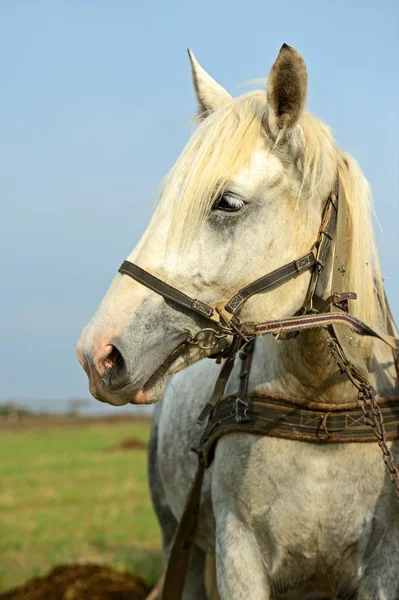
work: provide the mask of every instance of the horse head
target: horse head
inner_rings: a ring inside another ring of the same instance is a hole
[[[354,264],[362,257],[361,269],[348,268],[348,289],[366,290],[357,306],[358,316],[373,323],[374,304],[370,300],[375,280],[372,263],[374,248],[367,201],[367,185],[355,162],[337,149],[328,127],[305,111],[307,91],[307,73],[304,59],[296,50],[284,44],[270,72],[265,89],[249,92],[235,99],[203,70],[190,51],[193,80],[198,102],[198,126],[165,181],[156,210],[142,238],[129,256],[129,261],[188,295],[212,306],[221,306],[242,287],[310,250],[316,239],[324,206],[338,173],[346,187],[351,223],[350,260]],[[94,316],[81,334],[77,349],[78,358],[88,375],[91,392],[97,399],[117,405],[128,403],[150,403],[159,400],[169,375],[222,348],[226,341],[223,337],[212,350],[183,344],[206,324],[206,320],[123,274],[118,273]],[[254,296],[241,308],[240,319],[248,321],[283,318],[295,314],[303,302],[311,274],[307,272],[267,292]],[[323,296],[329,282],[329,269],[320,277],[318,294]]]

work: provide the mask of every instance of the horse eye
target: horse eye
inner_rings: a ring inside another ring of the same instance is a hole
[[[226,194],[217,199],[213,206],[213,210],[220,210],[226,212],[236,212],[240,210],[244,206],[244,202],[240,199],[236,197]]]

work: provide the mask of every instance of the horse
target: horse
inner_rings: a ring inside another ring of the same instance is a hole
[[[369,186],[355,159],[339,149],[328,126],[306,111],[307,71],[304,59],[296,50],[284,43],[271,69],[265,86],[234,98],[202,68],[189,50],[194,86],[198,102],[197,127],[163,184],[159,201],[147,228],[128,260],[173,287],[216,308],[222,306],[237,290],[313,248],[325,205],[337,176],[345,192],[347,207],[347,262],[342,275],[346,289],[358,292],[350,312],[358,319],[387,333],[387,319],[381,272],[371,222],[371,196]],[[205,472],[195,538],[183,595],[184,599],[271,600],[290,590],[310,583],[346,600],[397,600],[399,596],[399,509],[377,443],[318,444],[295,440],[235,432],[218,439],[212,466]],[[92,396],[113,405],[156,403],[150,446],[149,474],[153,501],[163,532],[165,560],[195,475],[196,455],[189,450],[198,443],[204,428],[195,421],[209,397],[222,367],[208,358],[225,349],[230,339],[221,335],[211,344],[187,344],[208,322],[205,318],[122,273],[118,273],[91,321],[82,332],[77,347],[77,356],[88,376]],[[320,329],[309,329],[290,339],[268,336],[255,338],[249,385],[250,390],[288,394],[312,402],[338,405],[354,400],[354,387],[337,369]],[[242,321],[258,323],[267,319],[285,319],[300,311],[312,274],[308,271],[249,298],[239,313]],[[371,382],[380,395],[397,393],[396,370],[391,350],[377,339],[360,337],[357,349],[366,362]],[[325,300],[331,285],[334,238],[315,291]],[[237,393],[240,366],[237,358],[225,390],[226,395]],[[398,441],[388,444],[396,461],[399,453]]]

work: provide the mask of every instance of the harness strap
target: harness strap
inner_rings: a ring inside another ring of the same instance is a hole
[[[201,412],[197,420],[197,424],[202,424],[208,417],[213,410],[214,406],[218,403],[221,398],[230,375],[234,365],[235,359],[235,353],[231,353],[225,361],[222,367],[214,387],[213,391],[209,400]]]
[[[190,556],[190,552],[197,525],[202,485],[205,469],[204,461],[200,457],[198,464],[195,478],[188,496],[184,511],[175,534],[170,554],[160,597],[160,600],[178,600],[182,598],[186,575]]]
[[[283,332],[298,332],[307,329],[325,327],[333,325],[335,335],[337,331],[341,341],[347,347],[346,339],[352,340],[353,338],[348,332],[348,328],[360,335],[374,337],[384,342],[397,352],[399,349],[399,339],[389,335],[377,332],[358,318],[344,312],[338,308],[333,304],[334,312],[326,313],[320,313],[296,316],[280,320],[269,321],[264,323],[256,324],[252,330],[256,335],[273,334],[277,336]],[[250,328],[251,324],[243,324],[243,328],[246,333],[246,327]]]
[[[197,527],[202,485],[205,469],[205,464],[202,456],[198,452],[198,462],[196,474],[187,498],[184,510],[175,534],[167,564],[160,600],[181,600],[187,572],[191,549]],[[225,361],[216,380],[211,397],[198,418],[198,423],[204,422],[212,413],[215,407],[222,398],[225,387],[234,365],[236,353],[232,352]]]
[[[321,298],[316,294],[314,294],[313,301],[313,305],[317,312],[322,313],[327,312],[331,304],[336,304],[340,308],[346,312],[348,312],[348,299],[356,300],[358,295],[354,292],[343,292],[332,294],[326,299]]]
[[[308,288],[300,314],[306,314],[313,310],[316,289],[320,275],[324,268],[330,248],[331,243],[335,234],[337,212],[338,206],[337,194],[338,192],[338,182],[336,179],[335,186],[335,190],[330,195],[324,210],[321,225],[315,247],[317,251],[315,264],[311,276]]]
[[[240,396],[236,394],[223,398],[216,406],[207,425],[206,430],[201,439],[199,448],[207,469],[212,464],[216,443],[220,437],[230,433],[244,433],[324,444],[337,443],[375,443],[376,439],[373,431],[363,418],[363,412],[356,402],[346,403],[346,407],[338,405],[330,405],[314,402],[305,402],[301,399],[278,393],[253,391],[249,396],[246,403],[245,412],[237,402]],[[377,403],[384,417],[386,440],[399,439],[399,396],[392,396],[378,399]],[[240,417],[245,414],[245,420]]]
[[[191,549],[197,526],[202,484],[205,470],[205,463],[202,455],[198,452],[198,462],[197,471],[190,491],[187,498],[185,507],[177,528],[169,556],[160,600],[180,600],[182,597]],[[227,358],[220,371],[210,399],[199,416],[197,423],[201,423],[213,413],[214,409],[221,401],[225,387],[234,365],[236,353],[232,352]],[[253,339],[240,350],[240,355],[243,359],[240,376],[240,390],[245,398],[253,345]],[[247,368],[242,368],[245,361]]]
[[[198,462],[197,471],[190,491],[187,498],[185,507],[177,528],[169,556],[160,600],[181,600],[183,592],[190,554],[197,526],[203,478],[206,467],[202,453],[195,450],[198,454]],[[228,357],[222,367],[213,389],[211,397],[198,418],[198,423],[202,423],[207,418],[211,416],[216,406],[220,404],[226,384],[233,368],[236,354],[232,353]],[[244,408],[240,418],[243,423],[247,422],[247,388],[253,352],[253,339],[243,345],[240,351],[241,364],[239,392],[240,397],[235,402],[241,402]]]
[[[338,189],[330,194],[329,201],[326,206],[324,213],[317,243],[318,250],[317,255],[317,263],[324,269],[330,247],[331,242],[336,232],[336,225],[338,206]],[[334,186],[338,187],[337,181]]]

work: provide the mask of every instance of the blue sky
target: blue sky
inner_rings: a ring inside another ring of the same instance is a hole
[[[297,48],[306,59],[309,76],[309,107],[332,127],[340,146],[356,157],[372,185],[375,207],[383,232],[377,235],[384,275],[394,313],[399,319],[398,248],[399,193],[398,76],[399,5],[396,1],[336,0],[270,2],[257,0],[248,3],[229,0],[200,2],[116,0],[0,0],[0,200],[1,204],[0,239],[0,318],[2,375],[0,398],[88,396],[86,378],[75,358],[74,347],[80,331],[95,311],[119,265],[139,239],[152,212],[159,183],[177,157],[190,133],[189,121],[196,110],[186,49],[191,46],[202,65],[232,93],[240,93],[238,85],[252,78],[265,77],[283,41]]]

